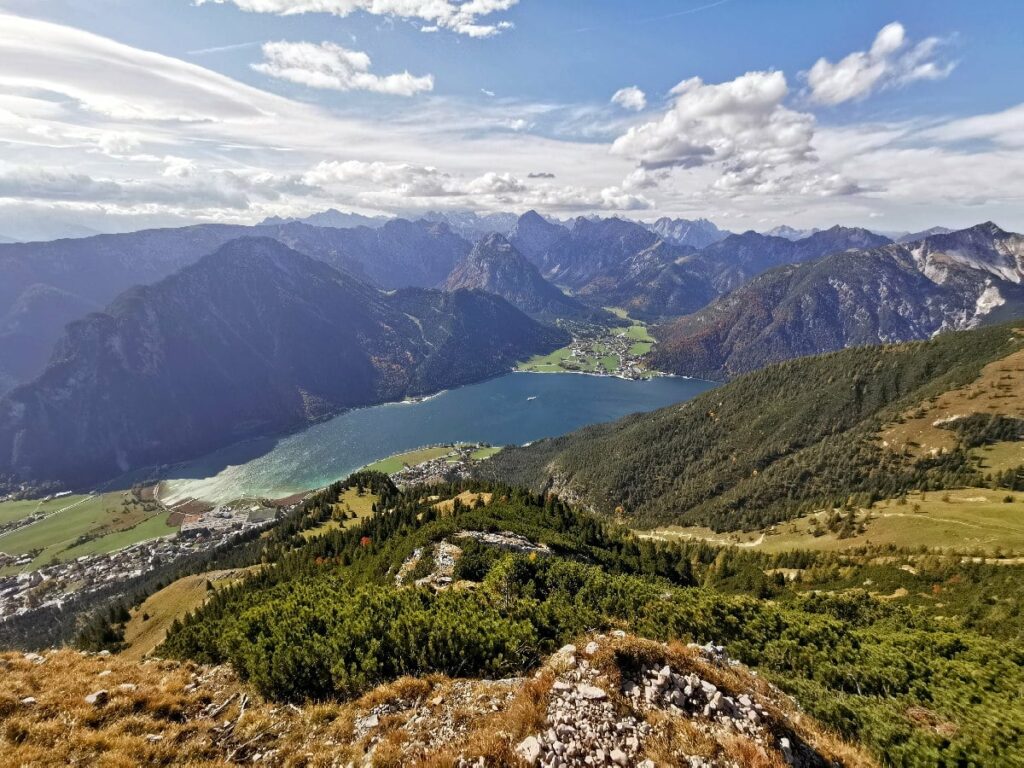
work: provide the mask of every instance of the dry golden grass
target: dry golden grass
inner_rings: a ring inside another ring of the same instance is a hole
[[[229,669],[151,659],[136,663],[117,655],[85,655],[67,649],[48,653],[41,664],[13,652],[0,657],[0,766],[105,766],[172,765],[213,767],[256,764],[277,767],[367,765],[390,767],[454,768],[461,758],[472,762],[481,757],[488,766],[522,766],[514,747],[526,736],[544,731],[554,671],[546,666],[534,677],[506,681],[458,680],[439,675],[403,678],[379,687],[353,702],[314,702],[301,707],[266,701],[240,682]],[[728,693],[753,695],[766,710],[766,722],[776,736],[787,735],[798,749],[802,743],[839,765],[861,768],[877,765],[861,751],[820,728],[773,687],[740,667],[716,666],[688,646],[628,638],[606,640],[591,662],[606,678],[612,701],[627,706],[614,685],[639,666],[669,663],[678,671],[693,671]],[[650,716],[657,727],[647,745],[648,755],[664,766],[681,765],[679,754],[701,755],[756,768],[781,768],[778,752],[758,746],[746,739],[708,731],[707,724],[659,714]],[[110,699],[100,707],[86,702],[84,697],[103,688]],[[921,711],[915,717],[936,730],[946,727]],[[368,728],[366,716],[376,712],[378,725]]]
[[[540,732],[548,727],[546,721],[548,698],[555,677],[549,669],[543,669],[539,675],[524,681],[507,707],[481,717],[476,717],[469,732],[457,743],[445,748],[414,764],[423,768],[453,768],[461,757],[471,760],[483,758],[488,766],[518,766],[526,764],[515,750],[515,746],[526,736]]]
[[[208,581],[216,587],[226,586],[244,577],[245,572],[254,568],[214,571],[183,577],[150,596],[138,607],[132,610],[131,620],[126,624],[124,639],[126,647],[121,654],[126,660],[140,660],[158,646],[164,639],[175,618],[183,618],[188,612],[197,608],[207,601],[210,594],[206,586]]]
[[[156,660],[133,662],[116,656],[84,655],[70,650],[49,652],[40,665],[13,653],[0,656],[0,675],[5,682],[0,697],[0,765],[39,768],[70,765],[124,767],[146,765],[223,766],[251,764],[255,755],[262,754],[261,764],[276,766],[328,766],[360,757],[352,739],[352,705],[318,704],[297,708],[268,702],[255,695],[227,669]],[[100,689],[109,691],[109,701],[101,707],[86,702],[85,697]]]
[[[648,757],[654,760],[657,765],[669,768],[690,768],[689,756],[702,757],[708,759],[713,759],[720,756],[723,750],[718,741],[699,729],[696,724],[688,720],[663,716],[649,718],[654,728],[653,733],[648,742],[646,749]]]
[[[483,502],[486,505],[491,503],[494,494],[485,492],[480,493],[465,491],[452,498],[440,501],[434,504],[434,508],[441,512],[450,514],[453,510],[455,501],[457,498],[463,507],[473,507],[479,497]]]
[[[967,386],[944,393],[903,413],[900,423],[892,424],[884,428],[880,435],[884,445],[899,451],[906,449],[919,456],[938,453],[956,447],[955,432],[941,427],[942,421],[974,414],[1000,414],[1024,419],[1024,349],[984,366],[979,378]]]

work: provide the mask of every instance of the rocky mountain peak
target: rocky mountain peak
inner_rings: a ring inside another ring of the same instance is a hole
[[[705,218],[690,220],[681,218],[673,219],[666,217],[662,217],[647,227],[664,239],[674,244],[691,246],[699,249],[720,241],[731,233],[720,229],[713,223]]]
[[[1024,282],[1024,235],[1006,232],[990,220],[962,230],[930,236],[909,246],[913,258],[923,272],[931,279],[937,282],[946,282],[954,272],[977,271],[985,272],[997,279],[1019,284]]]

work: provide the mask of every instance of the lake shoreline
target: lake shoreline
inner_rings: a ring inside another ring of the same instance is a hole
[[[503,375],[441,392],[416,401],[396,401],[347,410],[329,419],[262,442],[253,439],[164,470],[162,500],[175,501],[190,497],[216,503],[240,497],[276,498],[321,487],[379,460],[424,446],[457,443],[487,443],[494,446],[517,445],[567,433],[595,423],[612,421],[635,412],[652,410],[689,399],[713,387],[715,383],[673,376],[633,379],[610,375],[553,375],[510,376],[511,370]]]

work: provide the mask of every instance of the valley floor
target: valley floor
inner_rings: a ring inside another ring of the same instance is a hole
[[[648,366],[647,357],[655,341],[644,322],[632,320],[624,311],[608,308],[622,318],[629,320],[631,324],[625,327],[615,326],[600,328],[577,329],[570,344],[546,355],[537,355],[518,365],[517,370],[541,373],[568,372],[618,376],[630,379],[645,378],[659,374]]]

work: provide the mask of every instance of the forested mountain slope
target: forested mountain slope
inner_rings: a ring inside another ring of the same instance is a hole
[[[1024,238],[988,223],[957,232],[935,235],[908,244],[839,252],[814,261],[784,266],[764,274],[698,312],[660,330],[654,360],[656,367],[681,374],[723,380],[783,359],[841,349],[848,346],[924,339],[944,330],[970,328],[980,323],[1012,318],[1024,313]],[[830,229],[806,240],[827,235]],[[731,237],[712,249],[730,243]]]
[[[393,220],[378,228],[361,227],[350,229],[311,226],[300,222],[284,222],[253,227],[212,224],[45,242],[0,245],[0,392],[41,372],[65,324],[103,307],[123,291],[137,285],[153,283],[199,260],[232,239],[244,236],[269,236],[304,254],[320,260],[387,290],[411,286],[438,287],[459,260],[467,254],[471,245],[442,224]]]
[[[534,353],[549,351],[567,342],[564,332],[540,325],[498,297],[474,291],[440,292],[413,288],[387,294],[268,238],[241,238],[160,283],[127,291],[105,310],[70,325],[42,376],[0,400],[0,473],[16,480],[80,485],[104,479],[133,468],[182,460],[250,435],[288,429],[345,408],[434,391],[495,375]]]
[[[709,526],[717,530],[756,528],[820,506],[842,506],[852,494],[864,499],[893,497],[911,488],[939,488],[983,481],[963,450],[923,458],[884,448],[877,434],[885,422],[898,418],[902,411],[933,396],[975,380],[986,363],[1012,354],[1024,347],[1023,322],[967,332],[945,334],[927,342],[859,348],[777,364],[749,374],[686,403],[503,452],[479,468],[483,476],[555,491],[581,500],[603,513],[618,513],[638,524],[676,523]]]

